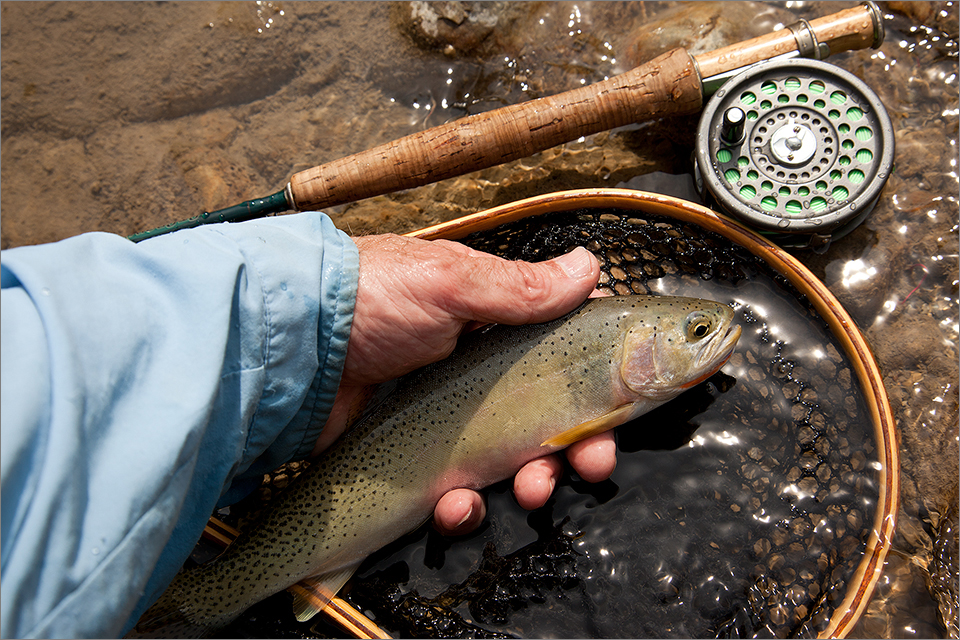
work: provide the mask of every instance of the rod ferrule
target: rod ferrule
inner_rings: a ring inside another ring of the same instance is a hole
[[[870,12],[874,30],[874,38],[870,48],[876,49],[881,46],[885,38],[885,29],[883,23],[883,16],[877,4],[873,0],[860,3]]]
[[[830,55],[830,51],[829,47],[818,42],[814,31],[807,20],[802,18],[786,27],[792,32],[797,44],[797,53],[800,57],[809,58],[820,60]]]
[[[288,206],[290,210],[297,211],[301,211],[295,199],[292,188],[292,183],[288,182],[285,187],[283,191]]]

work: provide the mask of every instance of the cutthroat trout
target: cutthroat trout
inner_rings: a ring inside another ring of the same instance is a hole
[[[628,421],[660,405],[714,374],[729,358],[741,333],[730,307],[699,299],[637,295],[592,299],[563,318],[537,325],[491,327],[463,336],[451,357],[402,377],[391,396],[304,472],[271,506],[258,523],[248,528],[220,557],[193,570],[181,572],[154,606],[143,615],[134,633],[204,634],[225,626],[251,605],[310,576],[330,600],[368,555],[426,522],[443,493],[458,487],[478,489],[514,475],[526,462]],[[294,608],[299,620],[309,619],[319,609],[298,597]]]

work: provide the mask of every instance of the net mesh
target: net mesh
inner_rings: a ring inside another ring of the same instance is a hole
[[[854,371],[811,304],[785,278],[747,250],[697,225],[631,211],[583,209],[528,218],[465,238],[465,244],[508,258],[540,262],[583,245],[597,256],[602,266],[601,287],[619,294],[657,294],[685,288],[705,288],[734,305],[745,333],[727,367],[705,384],[641,419],[670,426],[660,438],[642,430],[618,429],[619,467],[636,483],[590,485],[569,476],[562,482],[554,505],[527,518],[538,539],[505,556],[496,551],[507,544],[493,533],[451,543],[423,530],[374,556],[348,586],[345,597],[392,633],[409,637],[489,637],[567,635],[655,637],[811,637],[823,630],[845,596],[870,534],[879,492],[874,437]],[[451,547],[479,547],[482,560],[464,580],[441,570]],[[259,617],[277,615],[273,632],[326,636],[330,631],[317,622],[297,626],[281,598],[274,615],[257,608]],[[627,579],[611,579],[599,546],[617,555]],[[448,578],[448,586],[422,595],[414,584],[436,584]],[[738,442],[721,448],[694,444],[711,438]],[[250,624],[242,618],[225,632],[235,635]]]

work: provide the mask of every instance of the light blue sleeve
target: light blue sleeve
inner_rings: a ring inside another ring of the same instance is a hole
[[[166,586],[191,551],[216,503],[232,484],[309,453],[330,410],[339,382],[352,320],[359,269],[357,247],[321,213],[303,213],[235,224],[213,225],[162,236],[136,244],[117,236],[94,232],[52,244],[12,249],[2,252],[0,454],[2,539],[0,543],[0,631],[4,637],[108,637],[122,635]]]

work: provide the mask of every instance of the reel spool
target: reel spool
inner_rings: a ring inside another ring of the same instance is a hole
[[[873,208],[893,167],[894,139],[892,124],[878,96],[853,74],[822,61],[797,58],[759,63],[727,81],[708,102],[699,121],[695,154],[695,179],[702,198],[715,202],[723,212],[743,222],[782,246],[825,250],[830,242],[844,236],[861,223]]]

